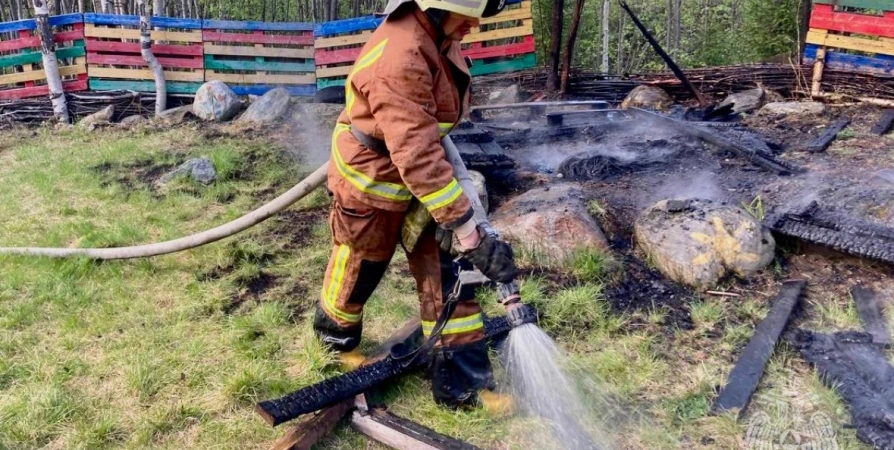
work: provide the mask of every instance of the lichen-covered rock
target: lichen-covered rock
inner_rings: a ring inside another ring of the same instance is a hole
[[[656,110],[663,110],[672,106],[674,102],[672,98],[667,92],[660,88],[652,86],[641,85],[633,89],[628,95],[622,103],[621,108],[625,109],[630,108],[640,108]]]
[[[760,113],[765,114],[791,115],[808,114],[816,115],[821,114],[825,111],[825,107],[822,103],[816,102],[774,102],[772,103],[768,103],[761,108]]]
[[[727,274],[734,274],[744,277],[750,276],[768,265],[774,258],[775,242],[770,232],[743,209],[707,200],[670,201],[666,200],[649,207],[635,222],[635,238],[638,246],[664,275],[675,281],[698,288],[710,287]]]
[[[763,88],[757,88],[732,94],[722,101],[718,107],[719,108],[731,104],[734,113],[747,113],[758,109],[763,106],[767,98],[767,94]]]
[[[92,130],[99,125],[109,124],[114,114],[114,105],[110,105],[97,112],[85,117],[79,122],[79,126],[88,130]]]
[[[604,235],[598,224],[587,211],[585,196],[576,184],[563,184],[529,191],[505,204],[493,215],[492,224],[502,237],[518,245],[529,247],[538,254],[557,260],[565,259],[576,250],[583,248],[608,249],[608,244]]]
[[[235,93],[224,83],[218,80],[214,80],[206,83],[201,86],[196,93],[193,105],[193,113],[201,119],[207,121],[215,121],[220,122],[229,120],[235,116],[239,111],[241,107],[241,103]]]
[[[250,122],[264,124],[273,123],[282,117],[288,109],[291,97],[290,93],[285,88],[277,88],[269,91],[259,98],[252,102],[250,106],[238,120],[238,122]]]
[[[193,105],[189,104],[175,108],[172,108],[164,111],[158,115],[158,119],[159,119],[168,125],[178,125],[191,118],[195,120],[196,116],[193,112]]]
[[[187,161],[172,171],[162,176],[157,183],[164,184],[169,182],[178,176],[184,175],[188,175],[197,182],[204,184],[209,184],[215,180],[217,175],[212,162],[206,158],[195,158]]]

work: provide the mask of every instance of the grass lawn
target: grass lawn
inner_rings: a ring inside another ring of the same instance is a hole
[[[272,429],[252,411],[255,401],[277,396],[337,373],[337,365],[311,334],[312,313],[330,249],[326,215],[328,197],[320,189],[285,213],[233,238],[187,252],[145,260],[101,262],[0,256],[0,449],[197,448],[267,448],[285,429]],[[293,185],[312,169],[281,157],[278,145],[259,134],[210,133],[195,125],[168,130],[51,131],[47,129],[4,131],[0,139],[0,246],[105,247],[155,242],[201,231],[239,217]],[[743,445],[749,421],[706,415],[733,362],[766,310],[775,288],[737,299],[711,297],[691,299],[692,329],[684,330],[667,323],[667,312],[657,309],[615,313],[602,296],[603,284],[614,282],[606,255],[581,254],[565,265],[547,268],[571,281],[560,285],[547,276],[524,281],[524,296],[548,314],[543,325],[569,354],[569,369],[585,382],[584,399],[621,447],[641,449],[684,448],[727,449]],[[427,380],[413,375],[390,387],[384,395],[393,412],[487,449],[527,449],[531,419],[490,417],[485,411],[453,412],[438,408],[431,399]],[[841,449],[863,449],[850,430],[840,428],[851,419],[839,398],[789,349],[783,347],[775,355],[751,410],[765,411],[782,426],[793,407],[805,417],[820,411],[833,418]],[[402,255],[398,255],[367,309],[364,348],[368,350],[417,313],[415,287]],[[218,181],[206,187],[181,178],[161,188],[151,182],[160,174],[190,157],[209,156],[219,171]],[[835,329],[855,323],[856,316],[846,299],[826,298],[811,292],[809,308],[816,326]],[[321,449],[382,448],[343,426],[317,446]],[[499,313],[491,292],[482,292],[489,311]]]

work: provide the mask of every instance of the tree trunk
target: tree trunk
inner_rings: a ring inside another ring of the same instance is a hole
[[[165,14],[166,5],[165,4],[165,0],[154,0],[153,5],[153,15],[158,16],[164,16]]]
[[[352,11],[353,17],[359,17],[360,15],[360,0],[353,0],[353,9]]]
[[[801,0],[799,7],[799,45],[798,49],[799,55],[802,53],[806,43],[806,38],[809,27],[809,23],[811,14],[811,0]]]
[[[551,91],[556,91],[559,87],[559,72],[558,74],[564,14],[564,0],[555,0],[553,6],[551,26],[551,38],[548,56],[547,77],[547,89]]]
[[[611,0],[603,0],[602,23],[602,60],[601,71],[605,74],[609,73],[610,67],[609,68],[610,52],[610,8]]]
[[[110,13],[110,0],[100,0],[101,9],[102,13],[106,14]]]
[[[138,10],[140,18],[140,35],[141,53],[144,60],[148,65],[153,74],[156,87],[156,116],[166,110],[166,98],[167,94],[166,87],[166,82],[162,66],[151,51],[151,22],[149,14],[147,10],[146,0],[138,0]]]
[[[330,4],[330,16],[329,20],[331,21],[338,20],[339,12],[339,4],[338,0],[329,0]]]
[[[560,91],[564,93],[566,91],[571,65],[572,65],[574,49],[579,27],[585,0],[576,0],[575,8],[566,42],[565,49],[564,59],[562,67]]]
[[[37,31],[40,38],[41,44],[42,60],[47,79],[47,83],[49,91],[49,97],[52,103],[56,119],[63,123],[69,123],[70,119],[65,96],[55,53],[55,45],[51,28],[49,24],[49,13],[47,5],[43,0],[33,0],[33,4],[37,27]]]
[[[621,74],[623,66],[623,45],[624,41],[623,36],[624,24],[626,15],[622,13],[619,16],[618,30],[617,41],[617,52],[615,65],[617,74]]]
[[[86,13],[86,9],[85,0],[78,0],[78,10],[80,14]]]

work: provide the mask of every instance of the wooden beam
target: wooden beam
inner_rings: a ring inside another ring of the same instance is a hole
[[[888,55],[894,55],[894,42],[882,40],[872,40],[863,38],[834,34],[830,34],[827,30],[811,29],[808,32],[806,42],[810,44],[860,51],[870,53]]]
[[[84,32],[86,37],[124,39],[132,39],[137,40],[141,37],[138,29],[133,29],[111,28],[100,27],[90,24],[86,24]],[[179,32],[160,30],[153,30],[151,33],[152,40],[158,41],[181,42],[202,42],[202,31],[197,31]]]
[[[859,317],[866,332],[872,335],[873,342],[884,346],[887,348],[891,346],[892,342],[891,335],[888,329],[885,317],[882,312],[877,293],[867,287],[860,285],[851,289],[851,294],[856,304]]]
[[[309,59],[314,58],[314,50],[308,47],[304,48],[261,47],[256,46],[237,46],[223,45],[210,42],[204,42],[204,53],[218,55],[268,57],[288,58]]]
[[[366,413],[356,410],[352,415],[351,426],[357,431],[381,443],[398,450],[481,450],[472,445],[441,434],[421,425],[395,415],[381,408],[375,408]]]
[[[149,69],[124,69],[89,66],[88,73],[91,78],[103,78],[127,80],[154,80],[152,73]],[[166,81],[192,81],[199,82],[204,81],[204,75],[203,71],[192,71],[188,72],[182,71],[164,71]]]
[[[313,73],[285,75],[259,74],[240,74],[222,73],[211,70],[205,70],[206,81],[217,80],[227,83],[244,84],[312,84],[316,82],[316,78]]]
[[[319,67],[316,70],[316,75],[318,79],[323,78],[328,78],[332,77],[345,76],[349,75],[352,69],[353,65],[346,65],[344,66],[323,68]]]
[[[887,11],[894,10],[894,4],[892,4],[890,0],[814,0],[814,3],[821,4],[827,4],[832,5],[866,9]]]
[[[0,86],[8,84],[13,84],[31,81],[38,81],[46,79],[46,73],[42,70],[37,70],[35,71],[4,75],[0,76]],[[83,60],[83,58],[77,58],[76,64],[71,66],[59,67],[59,72],[61,77],[76,75],[86,73],[87,69],[83,62],[78,62]]]
[[[497,15],[489,18],[480,19],[480,25],[484,25],[495,24],[509,21],[531,19],[532,17],[531,2],[524,2],[520,8],[510,9],[506,9]]]
[[[529,19],[528,20],[524,20],[522,25],[518,27],[488,31],[484,32],[471,33],[466,36],[462,42],[466,44],[494,40],[533,35],[533,20]]]
[[[792,313],[799,301],[802,292],[806,285],[806,281],[789,281],[784,283],[781,290],[775,299],[772,309],[756,329],[751,339],[743,351],[728,378],[727,383],[720,393],[712,408],[711,413],[716,414],[727,412],[732,412],[739,416],[746,410],[752,396],[760,381],[769,359],[773,352],[778,339],[787,325]]]
[[[894,12],[885,12],[883,16],[879,16],[836,11],[832,5],[816,4],[813,9],[810,20],[810,28],[875,36],[894,37]]]
[[[326,48],[353,45],[362,45],[366,43],[371,35],[373,31],[364,31],[360,33],[352,35],[316,39],[314,42],[314,48]]]
[[[813,153],[817,153],[826,151],[833,141],[837,138],[838,134],[846,128],[850,123],[849,119],[843,118],[838,120],[831,125],[819,136],[810,142],[807,146],[807,150]]]
[[[891,129],[894,124],[894,109],[886,109],[879,120],[871,129],[871,133],[877,135],[881,136],[887,134]]]

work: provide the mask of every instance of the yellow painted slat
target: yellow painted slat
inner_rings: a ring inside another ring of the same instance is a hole
[[[316,78],[313,74],[291,75],[250,74],[232,74],[220,73],[208,69],[205,73],[205,78],[207,81],[216,80],[228,83],[243,84],[312,84],[316,82]]]
[[[45,71],[42,69],[25,72],[0,76],[0,85],[13,84],[31,81],[37,81],[44,80],[46,77]],[[87,70],[85,64],[78,64],[71,66],[59,67],[60,76],[71,76],[86,73]]]
[[[488,18],[481,19],[479,24],[484,25],[498,23],[513,20],[517,20],[532,19],[532,11],[530,2],[525,2],[520,9],[505,10],[496,16]]]
[[[251,56],[310,59],[314,57],[314,50],[310,48],[273,48],[254,46],[233,46],[221,45],[208,42],[204,43],[204,54],[226,55],[235,56]]]
[[[860,51],[870,53],[889,55],[894,55],[894,42],[886,41],[879,41],[856,37],[830,34],[825,30],[811,29],[808,33],[806,41],[811,44]]]
[[[125,39],[140,40],[140,30],[130,29],[110,28],[98,27],[92,24],[86,24],[84,29],[86,37],[104,38]],[[202,42],[202,35],[200,30],[184,32],[179,32],[159,30],[153,30],[150,37],[154,40],[173,42]]]
[[[316,76],[319,78],[326,78],[340,76],[347,76],[351,72],[352,66],[348,65],[349,66],[331,67],[325,67],[327,68],[318,67],[316,70]]]
[[[326,38],[316,39],[314,42],[314,48],[326,48],[350,45],[365,44],[372,33],[372,31],[364,31],[363,33],[355,35],[331,37],[332,38]]]
[[[519,27],[488,31],[484,32],[472,33],[466,36],[462,42],[466,44],[507,38],[528,36],[533,34],[533,20],[524,20],[523,25]]]
[[[88,73],[90,77],[120,79],[151,80],[155,78],[149,69],[129,69],[111,68],[90,66]],[[170,71],[164,71],[166,81],[204,81],[204,75],[203,71],[188,72]]]

